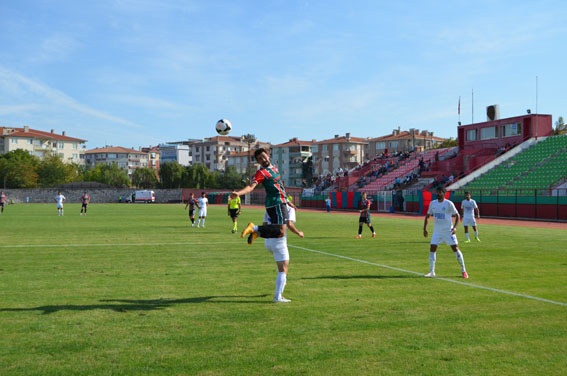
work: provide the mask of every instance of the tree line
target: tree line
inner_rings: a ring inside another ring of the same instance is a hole
[[[130,178],[125,170],[118,167],[115,163],[110,165],[102,164],[90,167],[73,163],[66,163],[57,155],[50,155],[40,159],[23,150],[19,149],[0,155],[0,186],[7,188],[50,188],[73,182],[97,182],[116,188],[133,187],[148,189],[159,188],[233,189],[244,187],[247,180],[246,175],[238,173],[234,167],[230,166],[223,172],[219,171],[211,172],[202,164],[191,166],[182,166],[176,162],[165,162],[160,165],[159,180],[153,169],[146,167],[137,168]]]

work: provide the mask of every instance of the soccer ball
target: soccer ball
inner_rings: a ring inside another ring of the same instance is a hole
[[[216,123],[216,127],[215,128],[218,134],[223,135],[228,135],[232,129],[232,125],[230,121],[226,119],[221,119]]]

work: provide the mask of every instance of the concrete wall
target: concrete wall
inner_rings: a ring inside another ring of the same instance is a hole
[[[26,203],[26,198],[29,197],[29,203],[55,203],[55,197],[59,190],[57,189],[8,189],[4,191],[7,197],[8,202],[21,203]],[[91,199],[91,203],[117,203],[120,196],[130,196],[136,189],[94,189],[90,190],[86,190]],[[156,203],[166,203],[170,202],[181,201],[182,189],[154,189],[156,201]],[[61,192],[66,198],[66,203],[79,203],[81,197],[86,189],[62,189]]]

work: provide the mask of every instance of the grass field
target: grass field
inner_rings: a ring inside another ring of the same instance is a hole
[[[444,244],[438,251],[436,280],[421,277],[428,269],[428,239],[422,238],[422,220],[372,217],[378,236],[373,239],[366,227],[361,240],[355,240],[357,216],[298,211],[297,227],[306,233],[304,240],[289,234],[291,261],[285,296],[293,301],[289,304],[272,304],[276,268],[272,256],[265,251],[261,239],[251,246],[230,231],[231,225],[225,207],[210,207],[205,230],[188,227],[187,213],[181,205],[92,204],[86,217],[79,216],[80,205],[65,204],[65,217],[57,217],[55,205],[9,205],[0,219],[2,239],[0,255],[0,375],[194,375],[338,374],[350,375],[565,375],[567,364],[567,231],[480,224],[482,243],[461,244],[470,279],[465,282],[453,253]],[[261,221],[263,210],[245,208],[238,224],[241,230],[248,221]],[[460,226],[458,239],[465,240]]]

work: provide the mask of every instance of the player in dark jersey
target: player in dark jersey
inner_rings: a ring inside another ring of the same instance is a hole
[[[189,201],[188,199],[187,203],[185,207],[185,211],[189,206],[189,216],[192,223],[192,227],[194,227],[195,223],[194,217],[195,213],[195,204],[196,200],[194,199],[194,195],[192,192],[190,195]]]
[[[370,214],[371,201],[367,199],[367,193],[363,191],[362,195],[362,199],[360,205],[361,209],[360,212],[359,225],[358,234],[356,237],[357,239],[362,237],[362,232],[363,224],[366,224],[372,232],[372,237],[377,236],[371,223]]]
[[[266,149],[261,148],[256,150],[254,154],[256,161],[260,164],[260,168],[255,174],[250,185],[238,191],[231,192],[231,199],[247,194],[253,191],[259,184],[263,184],[266,191],[266,197],[265,201],[266,211],[270,219],[270,225],[255,226],[254,223],[249,223],[242,233],[240,237],[248,236],[248,244],[251,244],[259,236],[265,238],[279,238],[285,235],[288,218],[288,211],[285,205],[289,205],[295,209],[294,205],[288,201],[282,179],[277,167],[271,164],[269,153]]]
[[[1,209],[0,214],[3,214],[4,210],[4,208],[6,201],[6,196],[3,191],[0,194],[0,205]]]
[[[87,209],[88,205],[90,202],[90,197],[87,193],[86,190],[83,195],[82,195],[80,199],[82,204],[80,215],[82,216],[84,210],[84,215],[88,214],[87,213]]]

